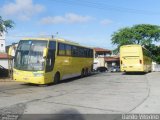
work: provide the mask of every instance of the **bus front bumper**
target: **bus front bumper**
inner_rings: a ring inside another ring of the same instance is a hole
[[[13,80],[20,82],[30,83],[39,84],[45,84],[45,79],[43,73],[39,74],[41,73],[37,74],[37,76],[35,76],[33,72],[29,72],[19,71],[15,71],[14,69],[13,76]]]
[[[121,67],[121,71],[124,72],[144,72],[144,69],[141,67]]]

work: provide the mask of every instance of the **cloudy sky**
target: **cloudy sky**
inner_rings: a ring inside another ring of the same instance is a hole
[[[56,37],[63,38],[77,42],[78,42],[84,45],[112,49],[116,46],[111,45],[111,35],[116,31],[121,28],[131,26],[135,24],[141,24],[143,23],[160,25],[160,0],[0,0],[0,15],[5,19],[12,19],[15,23],[15,28],[10,30],[6,36],[6,41],[7,45],[18,41],[22,38],[28,36],[33,37],[44,36],[48,36],[55,35]]]

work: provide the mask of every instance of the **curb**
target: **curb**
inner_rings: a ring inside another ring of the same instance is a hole
[[[13,82],[15,81],[10,78],[0,78],[0,82]]]

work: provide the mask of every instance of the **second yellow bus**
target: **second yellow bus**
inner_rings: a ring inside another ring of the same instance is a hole
[[[152,61],[150,52],[146,49],[140,45],[136,45],[137,44],[133,45],[125,45],[120,47],[120,67],[121,71],[126,72],[147,72],[151,71],[152,67]]]

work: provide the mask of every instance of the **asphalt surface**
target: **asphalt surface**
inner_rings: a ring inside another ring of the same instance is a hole
[[[57,85],[41,86],[30,84],[14,82],[0,82],[0,114],[9,113],[22,115],[23,114],[100,114],[135,113],[160,113],[160,73],[156,72],[145,74],[130,74],[130,75],[122,73],[109,73],[105,72],[107,73],[102,73],[83,78],[76,78],[63,81]]]

